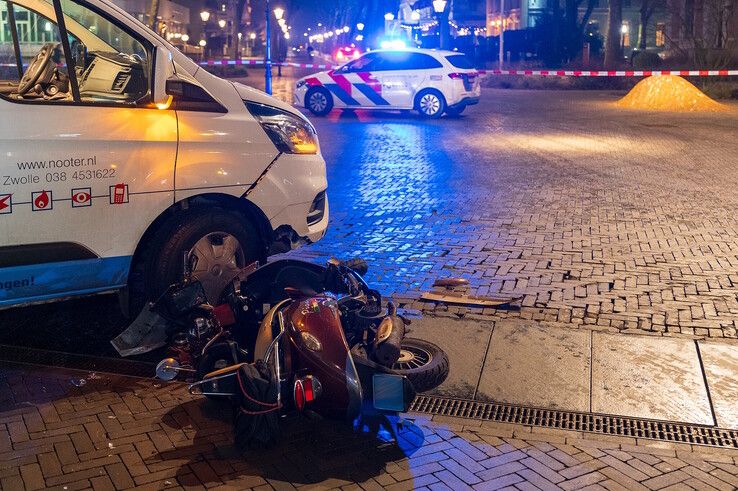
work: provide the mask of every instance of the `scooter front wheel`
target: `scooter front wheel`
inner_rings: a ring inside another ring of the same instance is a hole
[[[401,350],[399,359],[391,368],[393,372],[407,377],[417,392],[422,392],[433,389],[441,385],[448,377],[450,366],[448,357],[442,349],[434,344],[426,341],[410,338],[404,338],[401,343]]]

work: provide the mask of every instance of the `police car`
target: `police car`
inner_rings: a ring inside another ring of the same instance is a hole
[[[457,52],[418,49],[372,51],[333,70],[322,72],[297,80],[294,98],[295,105],[306,108],[315,116],[324,116],[334,108],[341,108],[417,110],[422,117],[439,118],[445,113],[455,116],[461,114],[467,106],[478,104],[481,92],[478,73],[466,56]]]
[[[329,220],[326,171],[315,130],[300,111],[257,90],[213,76],[120,7],[107,0],[0,0],[0,281],[0,308],[116,290],[134,311],[188,274],[201,280],[210,301],[215,302],[240,269],[266,256],[321,239]]]

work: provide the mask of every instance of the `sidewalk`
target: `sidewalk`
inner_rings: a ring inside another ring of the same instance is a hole
[[[151,380],[36,367],[0,365],[0,487],[5,490],[53,488],[60,489],[220,489],[427,489],[611,489],[729,489],[738,487],[738,451],[639,440],[456,419],[410,417],[414,423],[401,432],[399,446],[366,433],[355,433],[328,423],[295,422],[287,425],[281,444],[267,452],[251,451],[242,455],[233,448],[228,410],[188,395],[183,384],[164,384]]]
[[[652,335],[620,334],[593,329],[573,328],[537,321],[513,320],[489,321],[457,320],[452,317],[426,317],[412,322],[410,336],[425,339],[444,347],[450,358],[451,376],[435,393],[445,396],[581,412],[590,412],[640,418],[680,422],[734,429],[738,429],[738,342],[730,339],[708,340]]]

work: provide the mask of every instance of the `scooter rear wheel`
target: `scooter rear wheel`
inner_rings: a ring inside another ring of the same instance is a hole
[[[423,392],[436,388],[444,382],[448,376],[450,367],[448,357],[442,349],[434,344],[426,341],[410,338],[402,339],[400,358],[391,368],[393,372],[407,377],[417,392]]]

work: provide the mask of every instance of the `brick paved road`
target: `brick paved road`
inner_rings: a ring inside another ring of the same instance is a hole
[[[738,104],[731,115],[693,115],[628,112],[611,107],[619,93],[485,90],[481,105],[470,109],[462,118],[429,122],[397,113],[333,113],[327,118],[311,118],[317,126],[328,165],[333,222],[325,240],[294,255],[324,258],[337,251],[369,257],[376,270],[369,276],[386,290],[411,299],[427,289],[437,276],[463,276],[472,280],[474,293],[524,297],[521,313],[483,313],[495,318],[510,316],[594,326],[615,331],[635,330],[709,337],[736,337],[738,280],[738,197],[732,190],[738,180],[738,142],[735,138]],[[275,86],[275,96],[291,100],[291,78],[282,78]],[[259,85],[257,73],[246,81]],[[460,315],[474,310],[450,309]]]
[[[295,256],[323,260],[330,255],[367,257],[371,262],[370,281],[413,307],[460,315],[471,312],[493,319],[517,317],[616,331],[736,338],[738,279],[738,175],[738,141],[735,137],[738,105],[732,114],[696,115],[634,113],[612,108],[616,93],[582,92],[503,91],[485,89],[482,102],[460,118],[426,122],[400,113],[332,113],[328,118],[314,118],[328,165],[332,221],[328,235],[316,245],[294,252]],[[0,313],[0,342],[12,341],[30,330],[49,332],[35,338],[57,346],[66,332],[80,332],[105,339],[89,343],[98,351],[107,350],[106,340],[120,331],[126,322],[116,315],[116,301],[109,299],[23,309],[16,314]],[[520,312],[500,312],[429,306],[412,301],[439,276],[465,276],[472,281],[474,293],[524,297]],[[275,79],[276,95],[289,100],[293,78]],[[254,72],[248,83],[261,84],[261,73]]]
[[[428,420],[418,414],[413,424],[400,433],[399,446],[368,432],[357,433],[325,423],[294,422],[286,425],[282,443],[267,451],[250,451],[242,455],[233,446],[228,411],[189,396],[181,384],[162,385],[148,380],[79,372],[0,366],[0,488],[4,490],[34,490],[46,487],[67,490],[94,488],[98,490],[185,488],[190,489],[352,489],[427,490],[498,489],[679,490],[738,489],[738,452],[623,438],[608,438],[579,433],[463,420]],[[70,383],[87,377],[83,388]]]
[[[385,289],[410,298],[427,289],[437,276],[462,276],[472,280],[474,293],[524,297],[522,312],[502,314],[566,323],[595,325],[612,330],[641,330],[715,337],[736,337],[738,278],[738,198],[734,190],[738,182],[736,126],[738,113],[703,116],[622,112],[611,107],[615,94],[603,93],[486,90],[481,105],[470,109],[464,117],[429,122],[396,113],[333,113],[327,118],[314,118],[329,166],[332,224],[325,239],[295,255],[322,258],[335,253],[366,256],[374,268],[369,278]]]

